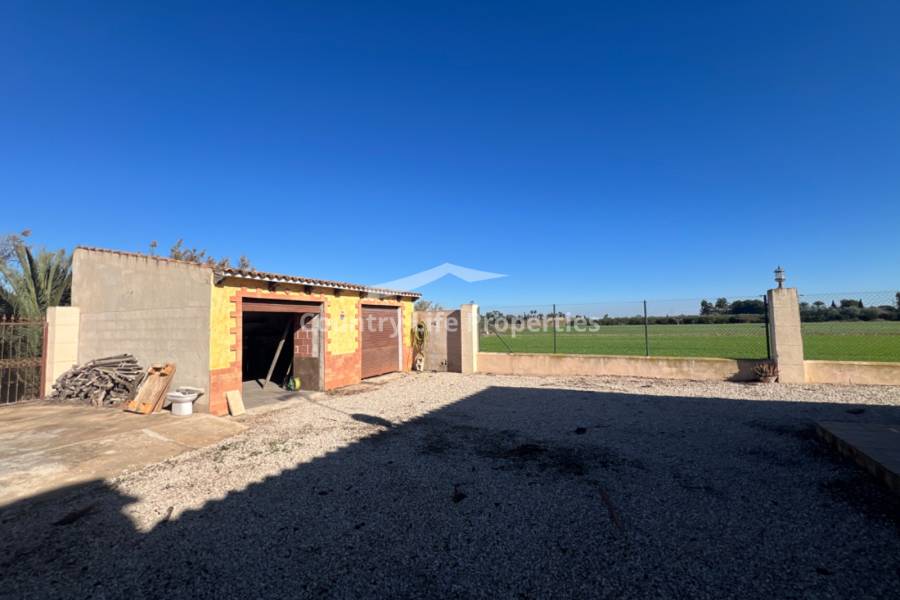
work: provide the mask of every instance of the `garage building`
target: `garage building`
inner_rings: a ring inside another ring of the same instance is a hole
[[[356,383],[367,377],[411,369],[412,353],[413,303],[421,295],[411,292],[379,289],[355,284],[231,268],[218,269],[205,265],[133,253],[81,247],[74,251],[72,305],[79,309],[78,363],[113,354],[132,353],[143,364],[174,362],[177,368],[173,385],[201,387],[208,391],[202,399],[211,414],[227,414],[226,392],[234,390],[255,393],[264,387],[274,393],[285,393],[281,386],[291,378],[299,377],[300,389],[328,390]]]

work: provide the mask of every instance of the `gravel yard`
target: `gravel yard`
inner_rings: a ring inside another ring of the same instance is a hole
[[[900,597],[900,502],[853,465],[839,460],[816,441],[811,425],[818,420],[900,422],[900,389],[884,387],[793,386],[686,382],[615,378],[542,378],[480,375],[426,374],[397,376],[249,419],[246,433],[109,481],[81,486],[14,505],[0,512],[0,597],[188,598],[327,597],[756,597]]]

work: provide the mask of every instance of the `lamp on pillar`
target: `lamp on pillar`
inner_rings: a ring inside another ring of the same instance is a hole
[[[774,272],[775,274],[775,280],[778,285],[778,289],[783,288],[783,285],[786,279],[785,275],[784,270],[781,266],[778,266]]]

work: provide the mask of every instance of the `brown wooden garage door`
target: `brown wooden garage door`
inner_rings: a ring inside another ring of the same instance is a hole
[[[362,311],[361,336],[362,358],[362,377],[365,378],[399,370],[399,326],[398,309],[394,307],[385,307],[363,306]]]

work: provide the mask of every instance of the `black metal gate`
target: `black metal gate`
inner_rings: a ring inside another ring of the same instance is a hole
[[[42,397],[46,335],[46,325],[44,319],[20,319],[0,315],[0,406]]]

